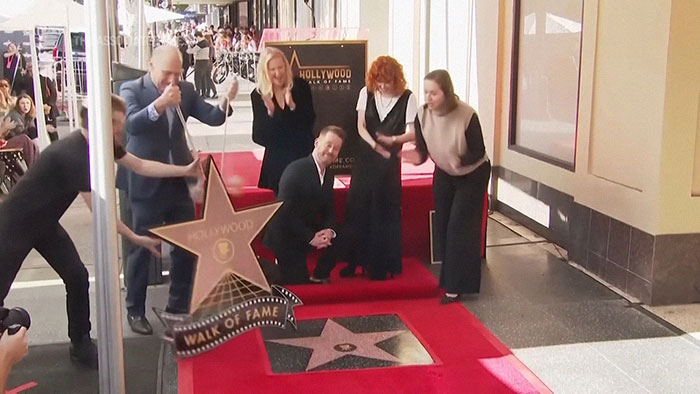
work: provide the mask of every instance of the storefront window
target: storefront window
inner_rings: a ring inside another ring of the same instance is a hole
[[[515,0],[515,20],[511,93],[512,100],[510,128],[510,148],[517,151],[566,168],[573,169],[575,162],[576,131],[578,107],[580,58],[583,0]]]

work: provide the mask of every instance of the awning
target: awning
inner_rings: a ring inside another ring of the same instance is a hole
[[[0,10],[0,17],[8,18],[0,23],[0,30],[4,31],[27,30],[32,30],[37,26],[45,26],[66,27],[70,25],[70,31],[85,31],[86,26],[83,6],[71,0],[54,0],[50,1],[42,0],[17,0],[4,2]]]
[[[176,20],[185,18],[184,15],[167,10],[146,5],[144,7],[144,15],[146,23],[152,23],[168,21],[172,20]],[[126,18],[126,11],[123,7],[119,7],[118,18],[121,25]]]

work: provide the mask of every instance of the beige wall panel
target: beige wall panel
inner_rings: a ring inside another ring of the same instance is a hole
[[[700,26],[697,22],[700,17],[700,2],[696,0],[675,0],[672,7],[670,37],[669,42],[665,108],[660,181],[660,200],[659,204],[661,212],[659,233],[666,234],[700,233],[700,197],[693,197],[693,192],[698,192],[698,174],[700,166],[699,150],[700,139],[698,114],[700,109]]]
[[[494,153],[496,110],[496,85],[498,58],[498,26],[499,9],[498,2],[491,0],[477,0],[475,4],[476,20],[475,35],[476,47],[472,55],[476,57],[475,63],[477,79],[476,88],[478,101],[476,105],[479,110],[479,117],[484,135],[487,153],[493,158]]]
[[[657,231],[659,214],[658,204],[659,196],[658,185],[663,105],[665,62],[661,64],[656,83],[657,98],[656,117],[658,131],[654,140],[646,142],[647,159],[654,163],[648,163],[648,179],[642,178],[648,189],[644,192],[591,174],[591,161],[601,157],[589,157],[593,144],[592,130],[596,127],[597,115],[593,109],[601,95],[609,97],[615,93],[615,89],[626,89],[627,79],[619,80],[625,71],[615,74],[613,69],[609,71],[608,86],[601,87],[597,72],[600,61],[603,67],[610,67],[615,61],[601,61],[601,48],[611,45],[602,40],[623,40],[636,42],[637,23],[626,23],[621,32],[618,25],[605,22],[604,26],[599,26],[599,8],[605,8],[606,1],[584,1],[584,8],[578,118],[576,171],[572,172],[508,149],[508,130],[510,107],[510,87],[513,5],[512,1],[502,1],[499,10],[500,18],[496,107],[494,163],[521,174],[572,196],[578,202],[652,234]],[[643,6],[627,8],[625,17],[635,20],[640,20],[647,24],[651,14],[660,19],[665,28],[656,27],[654,31],[661,31],[667,40],[670,15],[670,2],[657,2]],[[618,122],[624,125],[627,120],[634,119],[639,110],[628,109],[626,114],[617,115],[614,110],[607,113],[609,122],[616,122],[617,116],[624,119]],[[614,142],[616,149],[614,160],[627,160],[626,148],[622,143]],[[666,54],[667,50],[662,41],[655,44],[658,53]],[[603,49],[606,56],[621,57]],[[624,100],[639,100],[626,95]],[[639,3],[651,3],[646,0]],[[633,157],[636,163],[641,162]]]
[[[658,0],[601,0],[599,4],[593,107],[589,157],[590,173],[594,175],[630,188],[642,191],[649,188],[647,181],[652,167],[659,164],[659,150],[654,148],[661,139],[662,131],[665,84],[666,51],[668,40],[668,16]]]
[[[700,197],[700,115],[697,119],[696,130],[695,156],[694,165],[694,172],[692,190],[692,195],[695,197]],[[700,106],[700,100],[698,100],[698,105]],[[698,112],[700,113],[700,107],[699,110]]]

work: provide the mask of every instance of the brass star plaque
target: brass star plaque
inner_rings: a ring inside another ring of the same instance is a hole
[[[149,230],[154,234],[171,243],[191,252],[197,256],[189,314],[173,314],[154,308],[157,315],[167,327],[165,340],[175,345],[175,354],[180,357],[192,356],[212,349],[226,341],[246,331],[263,326],[286,328],[288,323],[296,330],[296,320],[292,308],[303,303],[288,289],[275,285],[270,286],[251,246],[252,241],[282,204],[278,202],[238,211],[233,206],[219,172],[210,157],[207,184],[205,190],[202,218],[188,222],[159,227]]]
[[[231,273],[271,294],[272,290],[262,270],[251,245],[254,239],[281,205],[282,201],[239,211],[234,208],[218,170],[213,161],[210,161],[202,218],[187,222],[159,227],[149,230],[154,234],[171,243],[191,252],[197,256],[197,265],[195,270],[190,309],[190,314],[196,311],[202,303],[212,292],[220,281]]]

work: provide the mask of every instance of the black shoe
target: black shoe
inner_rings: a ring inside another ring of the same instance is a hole
[[[313,276],[312,275],[309,279],[310,283],[313,284],[329,284],[330,282],[330,278],[316,278]]]
[[[452,296],[445,295],[441,298],[440,303],[441,304],[448,304],[456,302],[459,302],[461,297],[460,295]]]
[[[356,266],[349,264],[349,265],[342,269],[341,269],[339,273],[341,277],[354,277],[355,275]]]
[[[90,338],[89,335],[85,335],[79,342],[72,342],[70,349],[70,357],[72,361],[88,367],[92,369],[98,369],[98,356],[97,347],[95,341]]]
[[[173,308],[169,306],[166,306],[165,311],[166,312],[172,314],[180,315],[182,314],[186,314],[190,313],[185,309]]]
[[[133,332],[143,335],[151,335],[153,332],[152,328],[145,316],[136,316],[128,315],[127,318],[130,327]]]

